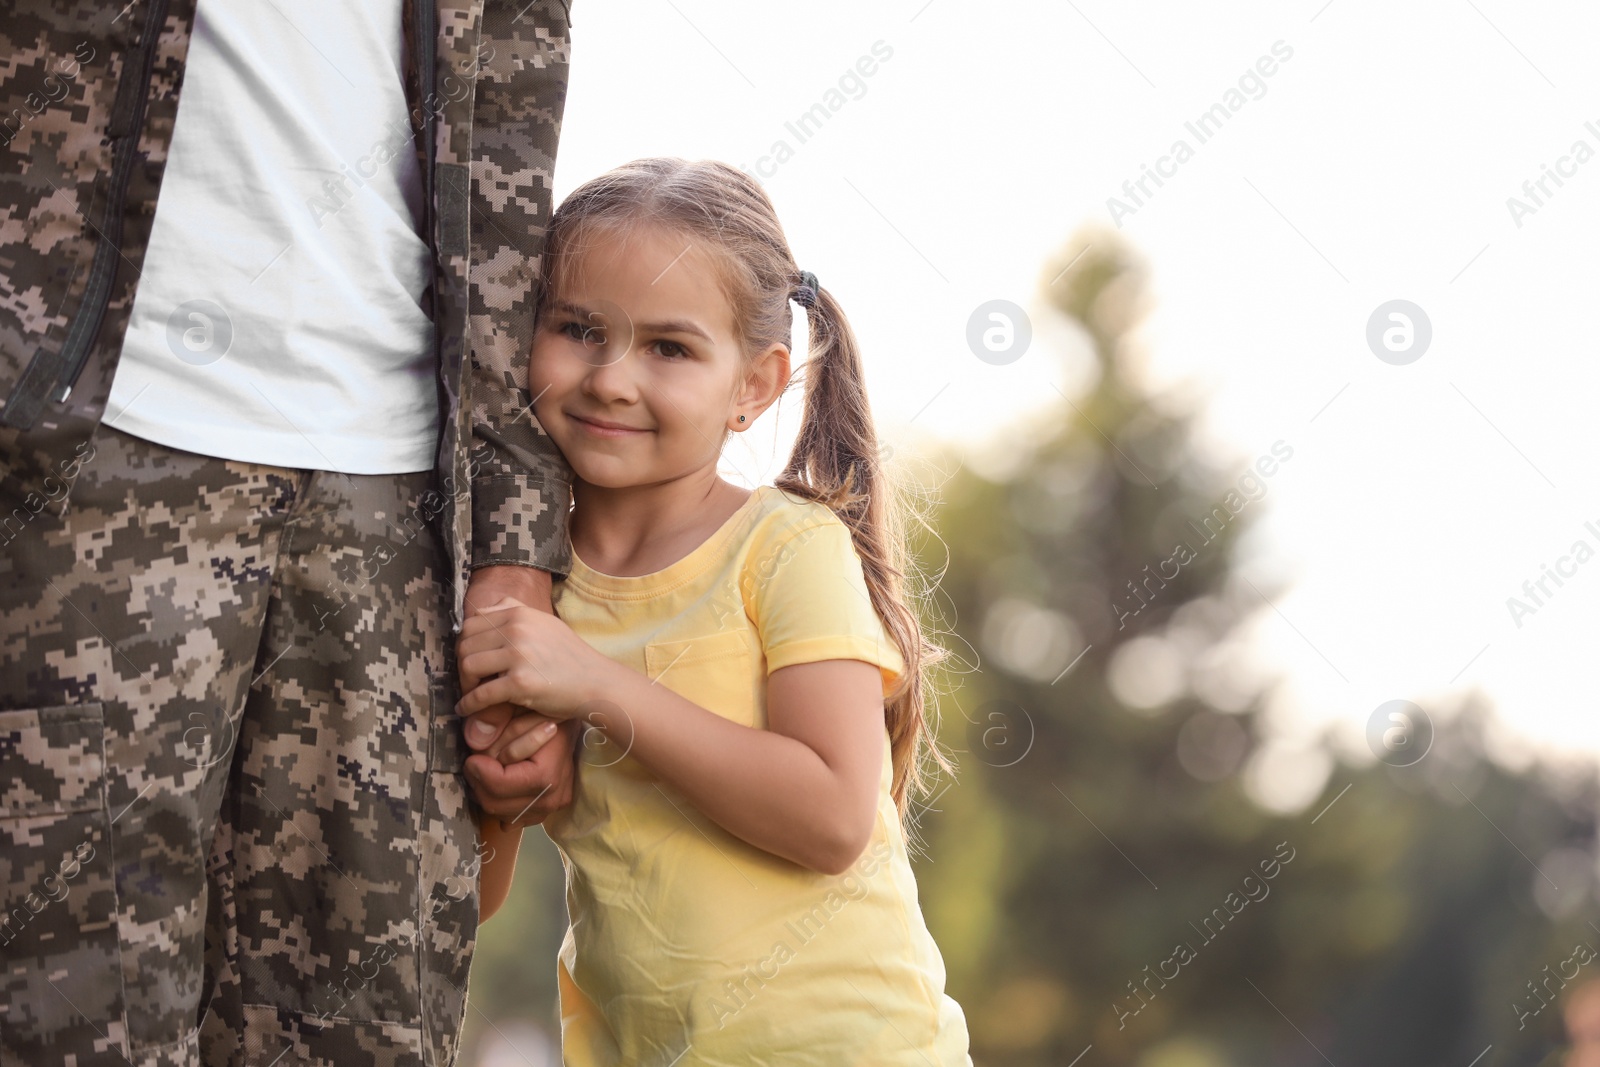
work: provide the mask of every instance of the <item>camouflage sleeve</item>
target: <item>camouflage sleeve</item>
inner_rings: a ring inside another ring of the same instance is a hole
[[[534,318],[531,283],[538,268],[553,199],[552,179],[566,92],[570,54],[569,25],[565,0],[489,0],[484,4],[474,111],[471,207],[473,257],[469,307],[472,535],[471,567],[502,564],[534,566],[565,576],[571,564],[567,527],[571,470],[533,414],[527,379]]]

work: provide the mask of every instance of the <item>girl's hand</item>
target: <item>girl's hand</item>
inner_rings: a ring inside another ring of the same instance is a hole
[[[499,760],[501,764],[508,765],[528,759],[537,754],[555,735],[559,728],[556,723],[540,715],[518,715],[509,722],[500,736],[483,754]]]
[[[579,714],[580,707],[597,696],[597,684],[616,664],[592,648],[558,617],[532,608],[508,597],[464,621],[458,644],[458,663],[466,693],[456,707],[459,714],[470,715],[504,701],[536,710],[553,719],[566,720]]]

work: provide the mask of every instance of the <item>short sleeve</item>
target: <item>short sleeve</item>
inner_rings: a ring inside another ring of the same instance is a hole
[[[748,560],[744,576],[769,673],[789,665],[833,659],[857,659],[879,666],[886,695],[904,669],[903,657],[871,604],[860,560],[847,527],[837,520],[802,528],[758,552]]]

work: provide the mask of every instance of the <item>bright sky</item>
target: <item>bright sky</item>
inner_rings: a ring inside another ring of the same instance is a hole
[[[558,195],[626,159],[657,154],[720,158],[754,171],[781,139],[793,154],[763,177],[800,262],[841,300],[864,345],[880,429],[899,451],[940,438],[968,447],[1021,428],[1078,387],[1035,298],[1044,264],[1082,223],[1114,226],[1106,202],[1183,139],[1193,151],[1121,226],[1151,266],[1155,305],[1144,332],[1154,386],[1192,388],[1206,403],[1207,441],[1239,470],[1281,438],[1295,453],[1270,482],[1248,575],[1290,585],[1251,625],[1246,650],[1261,672],[1284,680],[1275,700],[1284,733],[1307,737],[1336,722],[1355,745],[1376,706],[1404,698],[1432,711],[1482,688],[1524,744],[1600,751],[1599,559],[1560,564],[1570,573],[1518,627],[1506,603],[1583,541],[1600,552],[1600,503],[1592,444],[1600,371],[1589,314],[1600,275],[1592,237],[1600,227],[1600,77],[1588,46],[1600,32],[1600,12],[1575,3],[1528,6],[1492,0],[1382,4],[1369,0],[1126,6],[1100,0],[973,6],[938,0],[862,4],[831,0],[752,12],[728,0],[576,0],[573,76],[556,177]],[[990,299],[1009,299],[1034,313],[1035,342],[1021,359],[1003,366],[977,359],[965,341],[969,315]],[[1368,317],[1396,298],[1419,305],[1432,324],[1431,346],[1407,366],[1380,362],[1366,342]],[[1243,103],[1204,144],[1187,128],[1278,46],[1270,77],[1245,80]],[[803,142],[788,127],[845,78],[844,104]],[[769,479],[780,461],[770,438],[763,455],[729,456],[754,478]],[[1547,167],[1568,172],[1534,203],[1521,189]],[[1513,219],[1510,196],[1537,209]]]

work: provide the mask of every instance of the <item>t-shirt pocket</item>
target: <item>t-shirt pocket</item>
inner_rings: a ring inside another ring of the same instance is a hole
[[[652,642],[645,646],[646,675],[695,704],[742,725],[765,728],[765,719],[762,692],[764,681],[758,670],[753,632],[738,630],[725,630],[703,636]]]

